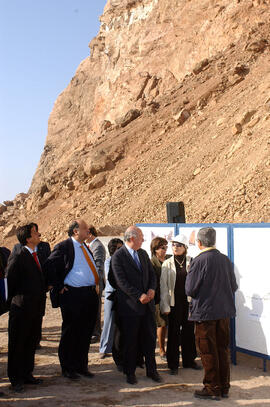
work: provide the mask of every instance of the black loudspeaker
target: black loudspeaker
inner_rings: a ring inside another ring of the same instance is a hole
[[[184,203],[182,202],[167,202],[166,205],[167,215],[167,219],[168,223],[186,223],[185,216],[185,212]]]

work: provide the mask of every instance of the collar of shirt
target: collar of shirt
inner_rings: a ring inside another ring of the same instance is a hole
[[[97,236],[94,240],[89,243],[90,248],[91,247],[93,243],[97,240]]]
[[[216,247],[214,246],[210,247],[208,247],[202,250],[201,250],[200,254],[201,253],[214,249],[216,249]]]
[[[132,257],[133,259],[134,257],[134,252],[136,251],[131,248],[125,243],[125,245],[128,251]]]
[[[29,247],[27,245],[23,246],[29,251],[31,255],[35,252],[37,252],[37,248],[36,246],[34,250],[33,250]]]
[[[78,242],[73,236],[71,238],[73,242],[73,244],[78,246],[78,247],[82,246],[82,243]]]

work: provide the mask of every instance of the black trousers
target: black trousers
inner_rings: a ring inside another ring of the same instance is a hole
[[[123,336],[123,372],[126,374],[134,374],[135,372],[139,354],[141,351],[145,359],[145,362],[147,374],[151,374],[156,371],[155,351],[156,341],[156,331],[155,314],[148,310],[143,316],[120,316],[121,328],[121,333]]]
[[[185,307],[182,308],[182,310],[177,307],[171,307],[171,311],[168,316],[168,332],[167,351],[166,349],[168,368],[171,369],[177,369],[179,366],[180,351],[179,348],[181,346],[182,361],[183,367],[187,367],[191,365],[197,355],[196,349],[194,329],[194,324],[192,321],[188,321],[188,309],[184,309]]]
[[[98,305],[98,298],[95,287],[80,287],[76,288],[68,286],[68,291],[65,291],[60,297],[60,304],[63,322],[62,323],[62,330],[58,353],[62,371],[77,372],[84,372],[88,370],[88,354],[92,335],[96,320]]]
[[[8,332],[8,376],[12,385],[16,385],[18,383],[23,383],[30,375],[31,377],[34,367],[34,361],[37,339],[40,327],[40,314],[31,314],[30,311],[27,312],[20,307],[13,304],[12,303],[9,315]]]

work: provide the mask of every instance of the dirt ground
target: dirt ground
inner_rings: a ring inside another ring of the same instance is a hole
[[[126,383],[123,375],[117,371],[111,357],[104,360],[99,359],[99,349],[98,344],[91,345],[89,356],[89,368],[96,376],[92,379],[82,378],[78,383],[62,377],[57,354],[58,343],[60,334],[61,318],[59,309],[52,309],[48,301],[46,315],[44,319],[42,347],[36,354],[36,366],[34,374],[44,380],[43,384],[38,386],[26,386],[26,392],[18,395],[11,391],[6,371],[7,361],[7,349],[8,337],[7,332],[8,314],[1,316],[0,321],[0,390],[6,392],[6,397],[0,399],[0,406],[11,407],[41,407],[45,406],[56,407],[66,407],[73,406],[80,407],[89,406],[93,407],[108,406],[165,407],[190,406],[262,406],[270,406],[270,363],[268,362],[268,372],[263,372],[261,360],[247,355],[238,354],[238,366],[232,366],[232,375],[230,397],[220,401],[198,400],[193,397],[194,390],[201,387],[203,371],[194,371],[190,369],[180,369],[179,376],[170,376],[165,362],[160,359],[157,351],[157,359],[158,369],[165,381],[161,384],[156,384],[145,376],[145,370],[137,369],[138,384],[133,386]]]

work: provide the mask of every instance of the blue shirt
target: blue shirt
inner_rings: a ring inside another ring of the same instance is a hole
[[[93,274],[88,264],[81,247],[82,244],[77,241],[72,237],[73,244],[74,248],[74,263],[72,268],[65,278],[64,283],[65,284],[75,287],[90,286],[95,286],[95,279]],[[94,262],[93,258],[86,248],[87,254],[95,266],[95,262]]]

